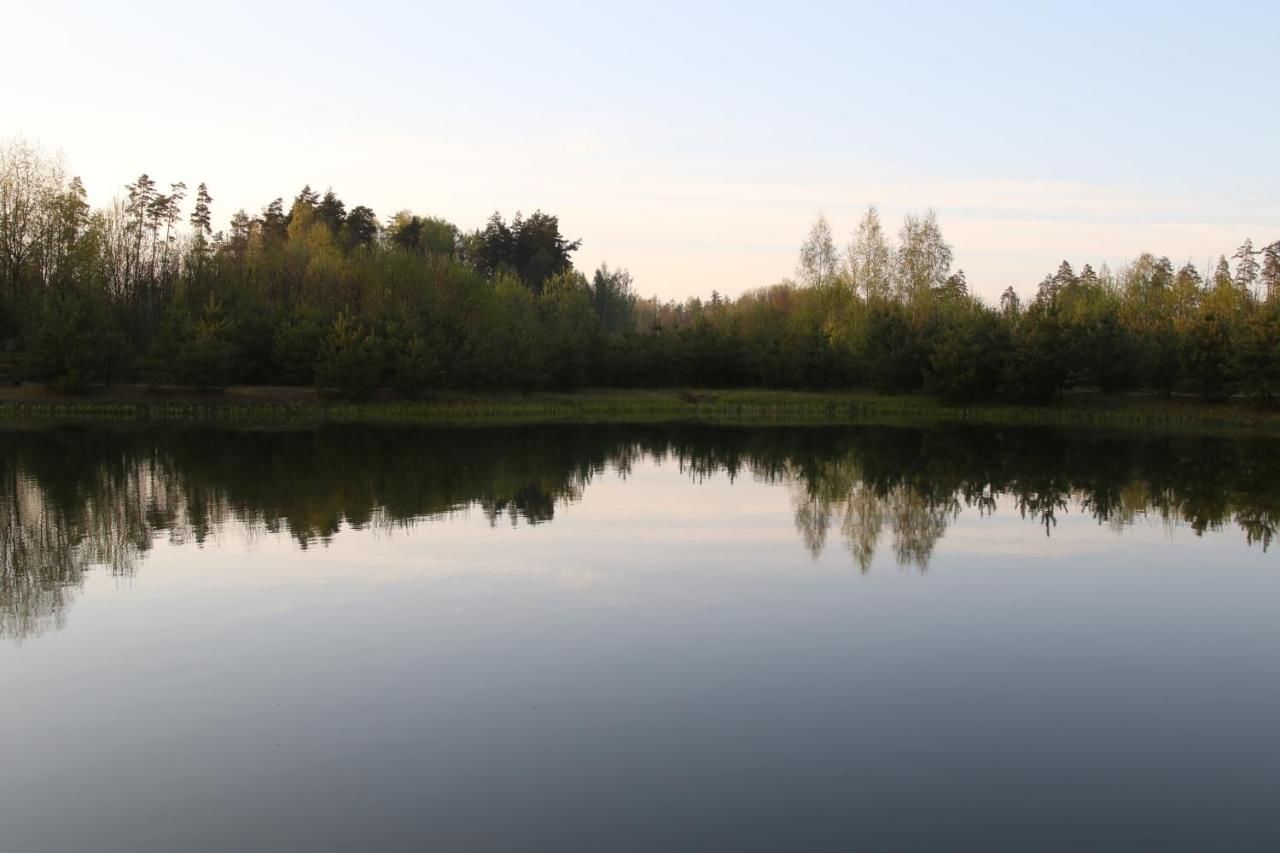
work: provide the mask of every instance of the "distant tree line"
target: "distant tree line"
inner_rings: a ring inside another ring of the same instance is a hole
[[[1251,241],[1203,268],[1145,254],[1116,271],[1062,263],[1025,301],[1010,287],[994,306],[971,293],[933,214],[907,216],[893,243],[872,207],[843,251],[821,217],[801,248],[796,278],[739,296],[668,302],[637,297],[628,271],[602,266],[587,277],[572,264],[580,243],[563,235],[557,217],[541,211],[507,220],[496,212],[482,228],[466,231],[443,219],[401,211],[383,221],[369,208],[305,187],[289,202],[277,197],[255,215],[238,210],[225,230],[215,230],[211,190],[139,176],[107,210],[91,210],[81,181],[67,175],[60,161],[21,141],[0,148],[0,332],[12,371],[74,393],[100,382],[136,381],[214,388],[232,384],[304,384],[355,398],[382,390],[414,398],[445,389],[567,389],[589,385],[624,387],[674,386],[867,387],[891,393],[924,391],[957,401],[1004,398],[1035,403],[1075,387],[1193,393],[1212,400],[1241,395],[1272,403],[1280,392],[1280,240],[1256,249]]]

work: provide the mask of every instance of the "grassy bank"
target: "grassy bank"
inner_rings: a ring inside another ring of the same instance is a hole
[[[37,384],[0,388],[0,420],[119,420],[149,422],[202,422],[247,424],[348,422],[466,425],[566,422],[652,422],[694,420],[716,423],[769,424],[915,423],[1070,424],[1123,427],[1280,430],[1280,414],[1236,404],[1208,405],[1189,398],[1167,400],[1151,395],[1071,394],[1046,407],[1002,404],[948,405],[930,397],[878,395],[866,392],[630,390],[595,390],[566,393],[446,393],[425,401],[378,401],[354,403],[323,399],[310,389],[241,387],[206,393],[127,386],[100,387],[85,396],[63,397]]]

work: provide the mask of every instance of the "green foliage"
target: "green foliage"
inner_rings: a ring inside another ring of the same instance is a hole
[[[483,351],[487,357],[485,367],[489,374],[489,384],[499,387],[507,387],[526,392],[541,388],[546,379],[544,358],[546,354],[535,296],[518,279],[510,275],[502,275],[496,283],[490,317],[491,327]]]
[[[873,306],[868,315],[868,329],[861,354],[867,378],[873,389],[886,393],[898,393],[916,390],[921,386],[929,356],[918,328],[913,325],[904,305],[892,302]]]
[[[953,402],[969,402],[993,398],[999,389],[1008,350],[1006,330],[997,314],[984,306],[964,300],[947,313],[931,336],[933,341],[925,376],[925,389]]]
[[[120,347],[119,335],[109,314],[108,307],[101,293],[87,289],[57,291],[50,294],[33,326],[27,353],[27,366],[32,377],[50,384],[62,393],[81,393],[93,382],[110,379],[110,367]]]
[[[1206,310],[1194,319],[1188,330],[1181,354],[1186,375],[1195,391],[1207,400],[1219,400],[1226,397],[1233,372],[1232,335],[1232,324],[1229,317],[1211,310]]]
[[[1070,384],[1091,385],[1110,393],[1130,387],[1134,380],[1134,351],[1137,345],[1126,332],[1115,313],[1105,309],[1089,313],[1083,323],[1070,327],[1067,333],[1076,353],[1071,363],[1079,368],[1078,381]]]
[[[1249,315],[1247,321],[1242,324],[1235,347],[1235,360],[1233,367],[1239,379],[1240,390],[1247,395],[1269,404],[1274,403],[1280,393],[1280,297],[1279,293],[1271,300]]]
[[[458,229],[451,223],[439,218],[417,216],[408,211],[401,211],[393,219],[388,231],[390,242],[394,246],[420,254],[452,257],[457,250],[459,239]]]
[[[1062,324],[1056,308],[1052,304],[1037,303],[1026,313],[1012,339],[1012,344],[1004,367],[1003,389],[1010,398],[1020,402],[1037,403],[1046,402],[1061,391],[1066,378],[1066,366],[1062,356],[1065,340]]]
[[[572,266],[579,243],[562,235],[558,217],[541,211],[507,220],[495,213],[481,230],[463,231],[443,219],[401,211],[382,224],[372,209],[305,187],[288,203],[277,197],[257,214],[235,211],[225,232],[217,229],[212,192],[197,184],[187,242],[175,235],[186,187],[141,175],[127,187],[127,199],[113,210],[90,212],[83,186],[36,150],[21,145],[0,151],[0,179],[7,198],[24,205],[37,227],[19,232],[12,217],[0,222],[0,330],[35,376],[72,391],[95,381],[137,379],[213,388],[231,383],[313,385],[345,396],[368,397],[385,388],[412,398],[453,389],[538,391],[598,386],[673,386],[813,388],[869,387],[891,393],[927,392],[959,403],[992,398],[1042,402],[1072,388],[1147,389],[1221,399],[1241,394],[1267,401],[1277,395],[1280,242],[1243,245],[1209,272],[1145,253],[1117,272],[1061,262],[1026,301],[1011,287],[992,305],[974,295],[933,213],[906,217],[893,246],[874,208],[862,218],[843,257],[829,223],[819,218],[800,253],[800,285],[787,280],[728,299],[717,293],[680,302],[639,298],[625,269],[602,266],[588,280]]]
[[[483,230],[475,234],[472,242],[475,266],[491,277],[504,272],[516,275],[534,294],[540,294],[546,281],[553,276],[572,270],[571,254],[580,247],[582,241],[569,241],[560,234],[558,218],[538,210],[526,220],[518,212],[509,226],[498,213],[494,213]]]
[[[316,386],[325,391],[334,391],[349,399],[366,399],[379,388],[384,363],[382,341],[360,323],[349,318],[346,313],[340,311],[330,327],[321,347],[316,366]]]
[[[275,375],[281,384],[294,385],[310,385],[315,379],[315,369],[325,338],[326,328],[317,311],[301,310],[286,317],[275,330],[272,348],[272,359],[276,368]]]
[[[540,319],[539,325],[543,346],[542,363],[546,365],[548,384],[555,388],[572,388],[588,384],[592,365],[598,354],[601,329],[592,301],[592,292],[584,278],[576,273],[563,273],[548,280],[538,304]]]
[[[632,278],[628,271],[621,268],[612,271],[603,263],[594,274],[590,289],[591,304],[603,330],[609,334],[619,334],[634,331],[634,322],[635,295],[632,290]]]
[[[421,330],[414,324],[403,319],[396,319],[387,324],[387,350],[390,354],[391,384],[396,391],[409,398],[419,398],[442,386],[444,377],[441,345],[438,339]]]
[[[218,300],[211,293],[201,311],[199,319],[192,323],[184,339],[179,346],[175,365],[176,375],[183,384],[204,388],[216,388],[225,386],[229,379],[233,349],[229,336],[230,325]]]
[[[1136,337],[1136,344],[1140,354],[1139,367],[1143,384],[1168,396],[1176,386],[1179,376],[1180,351],[1184,343],[1171,322],[1163,317],[1142,325]]]

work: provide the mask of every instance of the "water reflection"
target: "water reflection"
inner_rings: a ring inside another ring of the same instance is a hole
[[[549,523],[559,505],[581,499],[593,479],[609,469],[624,477],[642,459],[676,466],[695,482],[711,476],[751,477],[790,489],[796,528],[805,547],[816,557],[836,530],[856,567],[866,572],[887,536],[898,564],[924,570],[950,522],[964,511],[990,513],[1006,502],[1049,535],[1063,512],[1082,512],[1118,531],[1142,518],[1203,532],[1237,524],[1249,545],[1269,546],[1280,514],[1280,450],[1266,438],[1167,437],[1149,438],[1043,429],[947,428],[740,429],[684,425],[653,427],[548,427],[468,430],[331,428],[309,431],[156,430],[65,427],[0,431],[0,636],[22,638],[60,627],[88,568],[98,567],[128,577],[157,536],[176,543],[204,543],[222,526],[233,522],[251,532],[286,533],[302,548],[328,542],[343,526],[396,528],[478,507],[492,523]]]

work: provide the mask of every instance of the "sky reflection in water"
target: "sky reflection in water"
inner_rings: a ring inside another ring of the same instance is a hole
[[[1138,849],[1273,848],[1280,832],[1269,794],[1280,780],[1277,580],[1270,552],[1280,454],[1269,441],[1185,437],[1146,439],[1040,430],[741,430],[686,427],[450,431],[339,429],[305,433],[48,429],[0,435],[3,564],[0,668],[7,690],[0,726],[11,734],[0,789],[0,848],[22,850],[465,848],[470,849],[850,849]]]

